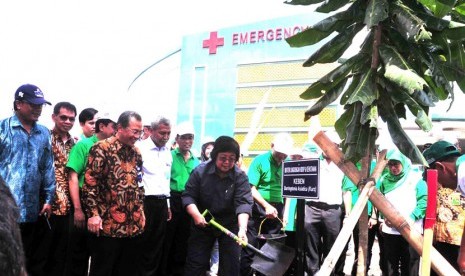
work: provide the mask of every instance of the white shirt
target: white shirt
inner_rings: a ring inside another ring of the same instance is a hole
[[[338,167],[337,165],[332,162],[328,163],[325,158],[319,161],[320,166],[319,178],[319,199],[311,199],[307,201],[312,201],[321,202],[332,205],[338,205],[342,204],[342,182],[344,174]]]
[[[389,192],[384,195],[395,207],[401,215],[405,218],[409,218],[411,214],[416,207],[417,203],[416,190],[417,183],[420,176],[415,177],[415,172],[411,172],[406,181],[398,187]],[[394,227],[390,227],[386,224],[383,224],[382,228],[382,232],[389,234],[396,235],[401,235],[399,231]],[[423,219],[420,219],[414,222],[414,227],[421,233],[423,233]]]
[[[141,186],[143,186],[145,191],[145,195],[164,195],[169,197],[170,193],[170,180],[172,161],[172,157],[170,149],[165,146],[158,148],[150,137],[146,139],[138,142],[135,144],[140,150],[142,156],[143,164],[142,169],[144,174],[143,175]]]

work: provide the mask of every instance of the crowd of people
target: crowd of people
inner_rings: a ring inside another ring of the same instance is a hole
[[[280,234],[295,220],[295,204],[282,196],[282,164],[287,159],[320,158],[320,182],[318,199],[305,199],[305,270],[308,275],[315,275],[334,244],[343,225],[358,197],[358,189],[319,148],[309,142],[297,151],[290,133],[279,133],[274,136],[268,151],[255,157],[246,169],[238,142],[230,136],[203,139],[200,157],[194,154],[192,148],[196,131],[189,121],[173,126],[168,118],[159,115],[145,124],[136,111],[125,111],[115,118],[94,108],[83,109],[79,114],[72,103],[60,102],[54,105],[52,117],[54,125],[51,130],[38,123],[44,105],[51,105],[37,86],[25,83],[14,94],[14,115],[0,121],[0,196],[3,209],[9,209],[0,218],[0,267],[3,275],[187,275],[262,275],[252,268],[255,252],[239,245],[230,237],[210,225],[206,212],[217,222],[237,235],[239,239],[259,248],[264,244],[258,234]],[[465,167],[459,146],[446,141],[439,141],[424,149],[423,154],[430,167],[438,171],[437,212],[434,246],[454,268],[461,272],[465,270],[465,245],[460,248],[465,220]],[[406,219],[411,226],[421,233],[427,205],[427,186],[421,170],[397,149],[390,149],[385,157],[388,161],[385,172],[376,184],[377,188]],[[376,237],[380,247],[379,265],[383,275],[419,275],[420,256],[391,223],[368,202],[368,270],[370,266],[371,250]],[[344,275],[345,254],[342,254],[334,268],[333,275]],[[82,131],[80,138],[69,133],[77,118]],[[289,234],[284,243],[295,247],[295,235]],[[358,243],[358,226],[352,232],[356,248]],[[287,270],[286,275],[295,275],[295,263]],[[350,274],[355,275],[356,261]],[[175,147],[169,143],[174,137]]]

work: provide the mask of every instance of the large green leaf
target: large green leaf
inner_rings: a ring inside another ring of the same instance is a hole
[[[391,81],[408,91],[409,94],[413,94],[414,92],[419,91],[424,89],[424,87],[428,87],[427,82],[412,70],[408,70],[402,69],[396,66],[388,65],[384,68],[386,69],[384,76]]]
[[[453,28],[448,28],[444,30],[444,32],[448,39],[453,40],[465,40],[465,26],[461,27]]]
[[[403,88],[411,94],[419,90],[423,90],[428,87],[426,81],[416,73],[402,56],[392,47],[383,45],[379,49],[380,55],[385,65],[385,69],[384,76],[391,81],[395,83],[399,86]]]
[[[283,2],[286,4],[295,5],[310,5],[319,3],[324,1],[326,0],[292,0],[291,1],[287,1]]]
[[[346,109],[336,121],[334,126],[336,131],[341,139],[345,140],[347,136],[346,130],[347,132],[347,127],[349,124],[352,118],[354,110],[354,105],[349,105],[351,106],[346,106]],[[343,144],[344,148],[346,147]]]
[[[456,2],[456,0],[436,0],[437,7],[441,9],[441,11],[438,15],[439,18],[440,16],[439,15],[445,15],[451,11],[454,7]]]
[[[386,66],[395,66],[406,70],[411,69],[411,67],[405,60],[402,56],[394,47],[387,45],[380,45],[379,50],[380,55],[383,61]]]
[[[364,55],[357,55],[347,60],[341,65],[330,72],[321,78],[316,82],[312,83],[299,97],[306,100],[315,99],[321,97],[334,87],[347,78],[347,76],[355,65],[359,63]]]
[[[304,121],[306,121],[311,118],[311,117],[319,114],[324,108],[337,99],[342,92],[344,88],[347,81],[347,79],[342,80],[337,86],[334,87],[325,94],[311,107],[305,111],[305,114]]]
[[[432,123],[427,114],[424,108],[413,98],[407,93],[401,89],[398,89],[389,83],[385,83],[386,85],[386,89],[389,93],[394,101],[400,103],[399,105],[402,106],[403,104],[407,105],[410,111],[416,118],[416,122],[419,127],[424,131],[429,132],[432,128]]]
[[[442,19],[426,13],[417,13],[418,17],[424,22],[426,27],[428,30],[441,31],[449,27],[451,23],[447,20]]]
[[[451,42],[450,46],[451,54],[451,66],[455,67],[456,76],[455,80],[459,86],[461,90],[465,93],[465,77],[464,79],[465,71],[465,49],[463,44],[459,42]]]
[[[346,29],[344,32],[342,32],[328,42],[315,52],[304,62],[303,66],[308,67],[313,65],[317,63],[331,63],[337,61],[351,44],[354,36],[363,28],[363,24],[354,24]]]
[[[387,0],[370,0],[366,11],[365,16],[364,22],[367,26],[367,28],[370,28],[379,24],[380,22],[385,20],[388,16],[388,4]]]
[[[340,80],[340,79],[345,77],[356,67],[361,63],[366,61],[368,57],[362,54],[358,54],[348,59],[342,64],[338,67],[334,69],[319,80],[322,83],[331,83]]]
[[[369,127],[373,128],[377,128],[378,126],[378,122],[377,120],[379,115],[377,105],[373,104],[374,105],[365,106],[363,107],[361,117],[361,124],[369,124]]]
[[[442,18],[447,14],[451,12],[451,6],[446,4],[442,4],[440,1],[436,0],[419,0],[419,2],[426,6],[434,15],[435,16],[439,18]]]
[[[311,27],[307,29],[290,37],[286,38],[286,42],[292,47],[298,47],[296,48],[312,45],[317,43],[329,36],[332,32],[333,31],[322,31],[313,27]]]
[[[399,31],[404,38],[409,41],[416,42],[431,40],[431,34],[425,29],[425,25],[423,21],[419,17],[412,13],[410,9],[404,5],[398,2],[391,3],[390,16]]]
[[[419,2],[423,5],[429,10],[434,13],[435,8],[436,0],[418,0],[418,2]]]
[[[465,71],[465,50],[464,45],[460,42],[455,41],[450,43],[450,47],[451,55],[450,63],[455,66],[459,69]]]
[[[345,0],[329,0],[327,1],[326,1],[322,4],[316,9],[317,12],[326,13],[328,13],[337,10],[345,5],[351,1]]]
[[[371,129],[369,124],[362,124],[360,130],[358,134],[357,144],[353,147],[355,148],[353,151],[351,146],[346,147],[348,148],[346,152],[345,153],[345,158],[352,161],[354,163],[355,163],[361,159],[366,155],[368,151],[367,146],[370,145],[374,145],[376,137],[375,135],[370,135],[372,129],[376,131],[376,129],[372,128]]]
[[[435,0],[439,2],[439,3],[443,3],[441,4],[446,5],[452,8],[454,7],[457,1],[455,0]]]
[[[448,82],[447,79],[433,75],[426,74],[424,77],[425,80],[431,88],[432,94],[433,92],[437,99],[443,100],[447,99],[449,93],[447,91],[442,85],[438,85],[437,86],[436,81],[443,82]],[[447,86],[450,87],[450,85]]]
[[[331,89],[330,85],[325,84],[319,81],[312,83],[299,97],[305,100],[315,99],[320,97],[324,95],[327,91]]]
[[[287,43],[292,47],[302,47],[315,44],[327,37],[334,32],[341,32],[345,30],[349,26],[357,22],[361,22],[364,15],[364,11],[361,7],[360,1],[357,1],[348,8],[347,10],[339,12],[322,20],[309,28],[293,36],[286,39]]]
[[[357,151],[357,146],[359,143],[363,143],[363,141],[360,141],[361,135],[363,131],[362,125],[360,121],[362,110],[362,103],[358,102],[353,104],[351,108],[353,109],[351,118],[346,128],[346,138],[344,142],[345,148],[345,154],[346,158],[350,159],[354,158],[355,160],[358,156],[362,156],[364,154]]]
[[[362,10],[357,2],[356,2],[346,10],[335,14],[324,19],[312,26],[316,29],[323,31],[340,31],[344,29],[348,26],[354,23],[362,22],[364,14],[363,8]],[[346,25],[336,24],[339,22]]]
[[[376,87],[376,83],[375,81],[376,75],[373,70],[369,69],[361,78],[360,81],[350,97],[347,102],[349,104],[355,103],[355,102],[359,101],[364,105],[362,106],[367,106],[372,105],[373,101],[377,99]]]
[[[427,113],[423,110],[419,110],[416,116],[415,122],[423,131],[428,132],[432,130],[432,122],[429,117]]]
[[[360,53],[363,53],[368,55],[371,57],[373,53],[373,39],[374,33],[372,29],[371,29],[364,39],[360,46]]]
[[[431,94],[423,90],[418,90],[413,93],[410,96],[414,99],[421,105],[431,107],[433,107],[435,99],[430,96]]]
[[[434,15],[438,17],[439,18],[441,18],[445,16],[452,11],[451,7],[447,5],[445,5],[439,2],[436,2],[436,6],[435,8]]]
[[[413,142],[408,136],[403,129],[396,114],[391,100],[385,91],[380,94],[380,100],[378,103],[378,107],[379,113],[381,117],[387,124],[390,135],[392,140],[399,150],[405,155],[411,159],[413,163],[428,166],[423,156],[419,150]]]
[[[465,3],[461,3],[461,4],[455,6],[455,12],[459,14],[460,16],[465,18]]]
[[[313,26],[308,28],[303,31],[292,36],[288,38],[286,38],[286,42],[292,47],[302,47],[312,45],[317,43],[324,39],[330,35],[334,32],[338,32],[345,29],[349,25],[353,24],[354,20],[353,18],[344,19],[345,16],[342,16],[340,13],[335,15],[327,18],[319,22]],[[346,10],[344,13],[348,14]]]
[[[354,92],[356,88],[357,88],[362,76],[362,74],[357,74],[352,77],[352,78],[349,86],[341,97],[340,102],[341,105],[346,105],[349,99]]]

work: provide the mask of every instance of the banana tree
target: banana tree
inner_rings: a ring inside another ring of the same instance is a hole
[[[435,102],[449,100],[453,103],[455,89],[465,91],[465,0],[351,0],[291,0],[286,4],[297,5],[319,5],[315,10],[324,13],[334,12],[332,15],[287,40],[291,47],[302,47],[315,44],[325,39],[329,40],[305,61],[303,66],[309,67],[319,63],[332,63],[338,61],[352,43],[358,33],[367,30],[359,51],[349,58],[341,62],[341,65],[310,85],[300,96],[304,100],[319,99],[305,113],[305,120],[317,115],[327,106],[338,99],[345,110],[335,124],[335,128],[341,139],[346,159],[356,162],[372,153],[375,143],[379,117],[386,123],[394,144],[415,163],[427,165],[420,151],[403,130],[399,118],[406,118],[407,110],[413,114],[416,123],[423,131],[431,131],[432,123],[428,115],[429,108],[434,106]],[[360,239],[359,252],[366,252],[367,228],[366,222],[360,224]],[[359,257],[357,275],[364,275],[366,261]],[[382,198],[377,202],[372,203],[378,208],[387,200]],[[364,222],[367,216],[365,208],[359,222]],[[368,162],[364,162],[363,171],[368,172]]]
[[[414,115],[416,124],[424,131],[431,131],[432,123],[428,115],[429,110],[437,101],[454,100],[454,86],[465,92],[465,52],[464,48],[465,32],[465,0],[401,0],[397,1],[383,0],[291,0],[286,4],[297,5],[309,5],[320,4],[315,10],[323,13],[336,12],[302,32],[287,39],[288,44],[292,47],[302,47],[314,44],[324,39],[329,40],[305,61],[303,66],[309,67],[319,63],[330,63],[338,61],[352,43],[355,36],[365,29],[366,35],[361,44],[359,52],[341,62],[340,66],[310,85],[300,96],[303,100],[318,99],[305,113],[305,120],[320,113],[327,105],[339,99],[344,108],[344,112],[336,122],[335,128],[343,141],[342,145],[347,159],[356,161],[366,154],[367,145],[374,145],[375,136],[371,135],[373,129],[377,130],[379,117],[386,123],[392,139],[398,148],[415,163],[426,164],[421,153],[402,128],[399,118],[406,118],[407,109]]]

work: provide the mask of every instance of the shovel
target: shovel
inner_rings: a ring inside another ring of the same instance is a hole
[[[267,241],[261,250],[240,239],[239,237],[218,223],[207,209],[202,214],[206,219],[208,214],[208,223],[239,243],[243,248],[248,248],[254,252],[255,256],[253,261],[252,268],[266,275],[284,275],[294,258],[295,250],[281,243],[271,240]]]

